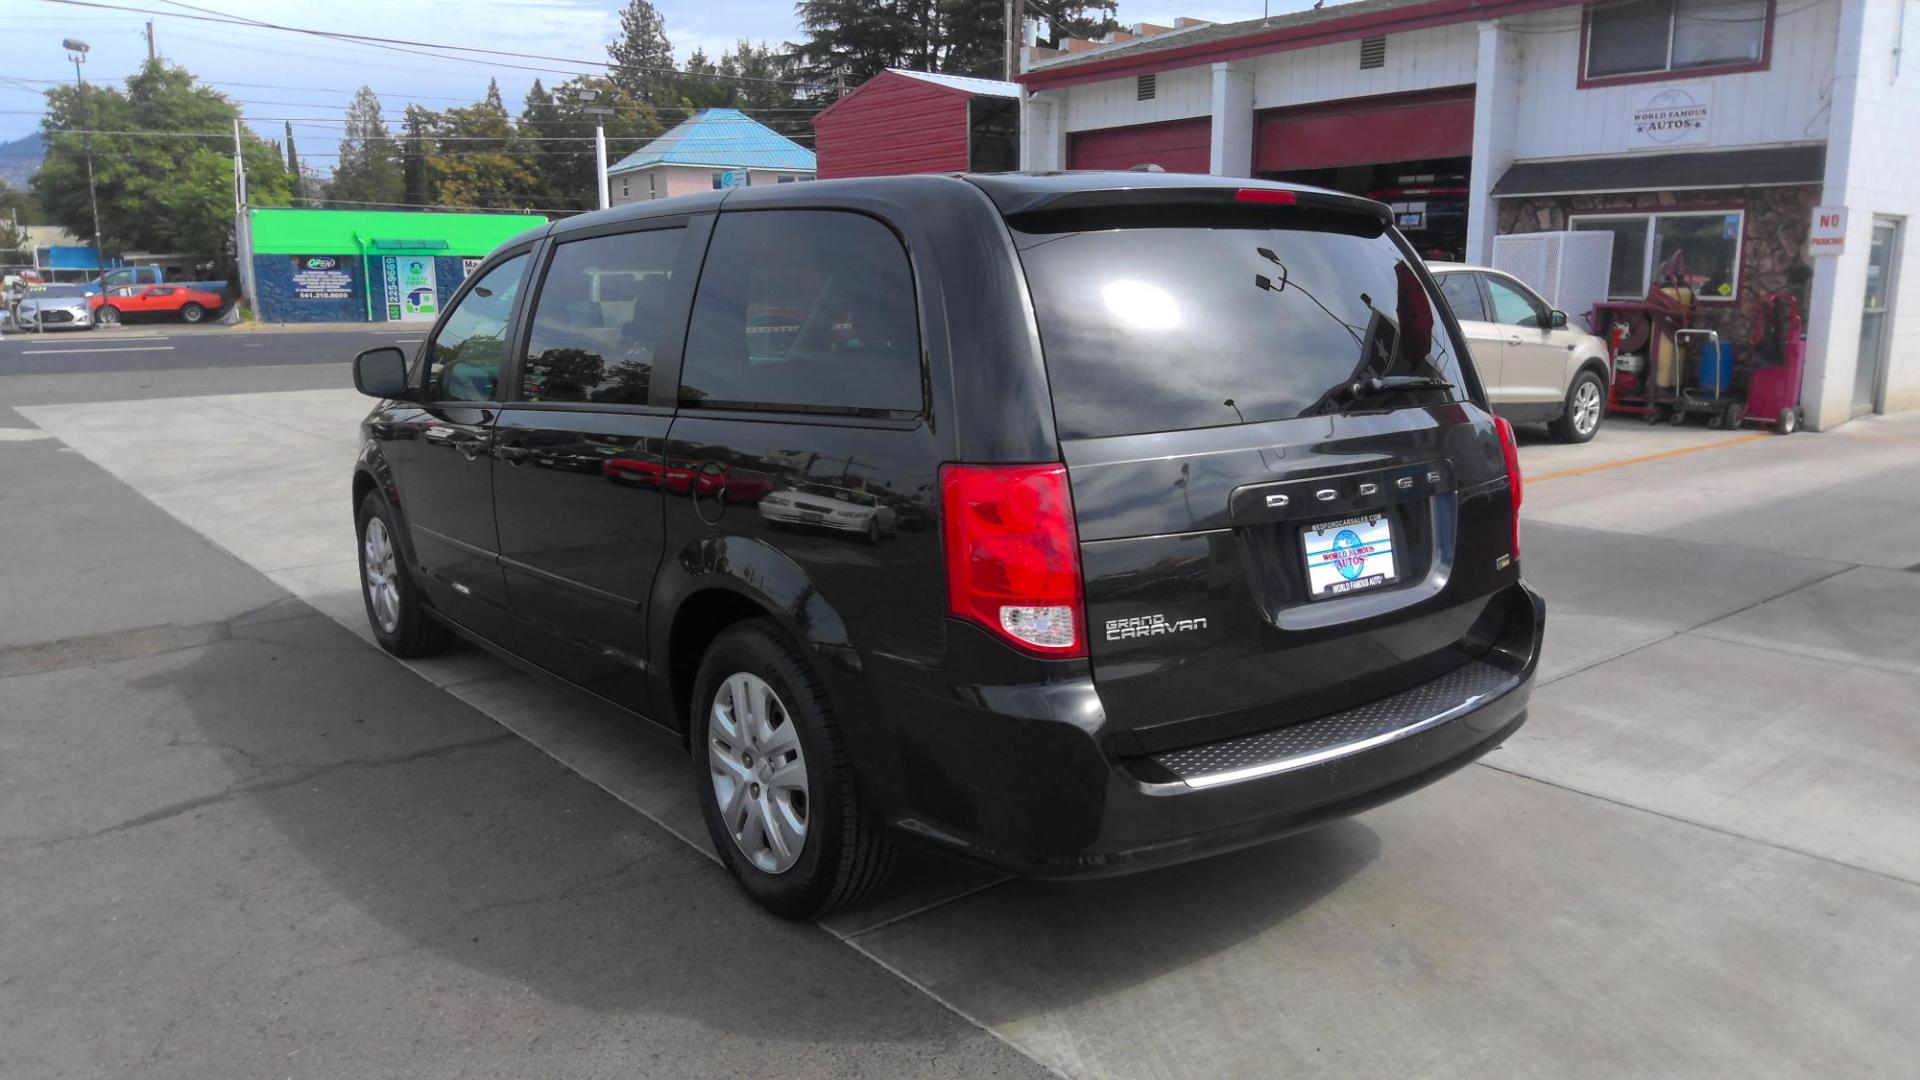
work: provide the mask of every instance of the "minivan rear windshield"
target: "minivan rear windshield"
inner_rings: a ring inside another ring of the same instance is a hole
[[[1077,215],[1050,221],[1037,215],[1011,221],[1034,303],[1061,438],[1090,438],[1279,420],[1356,407],[1344,388],[1373,376],[1413,376],[1452,384],[1454,389],[1391,397],[1385,405],[1426,404],[1465,397],[1451,339],[1408,255],[1380,226],[1351,217],[1288,212],[1251,219],[1156,221],[1115,229]]]

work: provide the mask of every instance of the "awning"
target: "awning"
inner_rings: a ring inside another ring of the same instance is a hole
[[[370,249],[378,251],[397,250],[414,250],[429,251],[448,250],[451,245],[444,239],[382,239],[376,238],[368,242]]]
[[[1713,152],[1707,151],[1651,155],[1625,154],[1601,158],[1560,161],[1520,162],[1513,164],[1494,186],[1493,193],[1498,199],[1529,196],[1755,187],[1821,183],[1824,177],[1825,145],[1809,145]]]

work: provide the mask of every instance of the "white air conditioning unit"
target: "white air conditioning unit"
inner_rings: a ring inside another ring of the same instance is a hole
[[[1613,233],[1607,230],[1546,232],[1505,235],[1495,237],[1493,266],[1520,279],[1542,296],[1552,307],[1567,313],[1572,328],[1589,330],[1588,317],[1594,305],[1608,299]]]

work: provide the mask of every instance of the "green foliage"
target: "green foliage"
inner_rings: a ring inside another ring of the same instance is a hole
[[[537,188],[537,178],[525,165],[519,136],[505,107],[496,81],[491,81],[485,99],[471,106],[451,108],[442,114],[436,131],[437,145],[427,156],[427,167],[441,205],[456,207],[512,207],[528,205]]]
[[[224,95],[196,83],[191,73],[162,61],[151,61],[127,81],[125,90],[91,85],[84,90],[63,86],[47,91],[48,106],[42,124],[47,146],[46,159],[31,185],[50,219],[79,236],[91,238],[94,230],[87,178],[88,138],[82,131],[138,132],[142,135],[94,135],[91,139],[102,239],[108,253],[132,250],[187,253],[231,259],[234,211],[232,127],[240,112]],[[252,206],[285,206],[290,202],[293,184],[276,147],[242,127],[243,151]]]
[[[800,0],[795,7],[809,39],[793,47],[799,71],[811,80],[856,86],[886,67],[997,77],[1002,76],[1006,47],[1006,22],[1002,0]],[[1049,6],[1063,18],[1052,29],[1080,36],[1094,36],[1114,27],[1115,0],[1080,3],[1065,0]],[[1029,8],[1029,16],[1042,17],[1036,9]]]
[[[604,123],[608,141],[610,163],[660,134],[664,129],[653,107],[636,98],[612,79],[580,76],[555,87],[550,94],[538,84],[529,92],[517,127],[522,136],[522,160],[535,177],[536,200],[530,206],[548,210],[591,209],[598,205],[593,141],[596,119]],[[609,109],[606,115],[591,114],[588,109]]]
[[[398,203],[404,196],[400,147],[387,128],[379,99],[369,87],[362,86],[349,104],[337,161],[328,188],[328,197],[348,207],[363,203]]]
[[[609,58],[615,66],[610,76],[628,96],[650,105],[672,104],[675,84],[673,50],[665,32],[664,19],[649,0],[629,0],[627,7],[620,14],[620,36],[608,46]]]
[[[793,82],[797,76],[793,56],[772,50],[765,42],[755,45],[742,39],[731,52],[720,55],[718,62],[709,60],[702,50],[692,53],[682,70],[686,73],[680,80],[680,102],[685,109],[725,107],[763,115],[756,117],[773,129],[787,135],[812,135],[809,121],[799,113],[781,113],[802,104]]]

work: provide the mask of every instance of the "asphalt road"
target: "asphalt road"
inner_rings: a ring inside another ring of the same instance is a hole
[[[396,344],[409,351],[424,338],[426,327],[397,330],[386,329],[247,331],[211,324],[191,327],[181,324],[151,323],[117,327],[40,333],[9,333],[0,337],[0,375],[54,375],[348,363],[358,351],[377,345]]]
[[[1004,1076],[1173,1077],[1417,1075],[1904,1076],[1920,1053],[1920,972],[1902,941],[1920,940],[1920,749],[1912,706],[1920,686],[1920,416],[1785,438],[1613,423],[1585,448],[1527,442],[1526,573],[1550,603],[1548,641],[1528,727],[1480,765],[1352,821],[1191,866],[1097,883],[992,882],[915,866],[870,907],[821,928],[772,921],[734,894],[693,819],[685,754],[469,648],[409,669],[364,642],[343,491],[360,400],[343,388],[352,351],[403,334],[171,331],[151,353],[124,349],[148,327],[66,354],[0,343],[0,363],[103,356],[104,365],[0,378],[0,1072],[0,1076]]]

